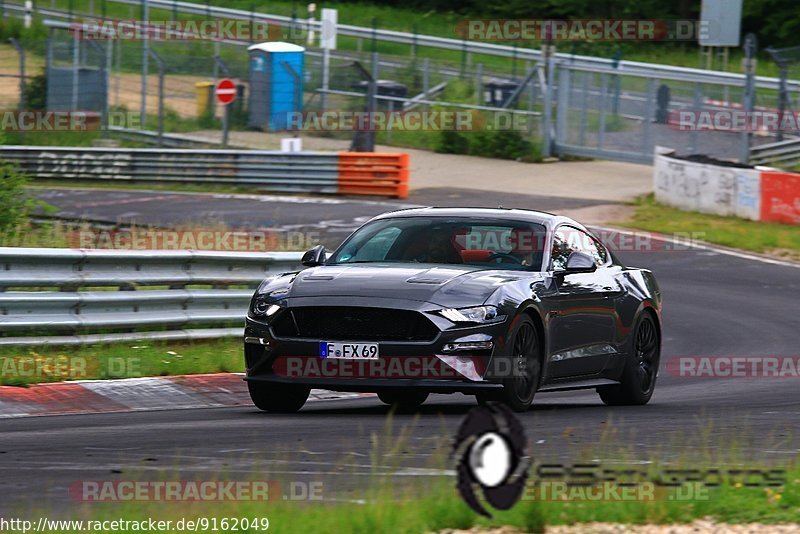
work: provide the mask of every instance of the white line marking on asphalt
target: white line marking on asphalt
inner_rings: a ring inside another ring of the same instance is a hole
[[[635,235],[638,233],[646,232],[654,239],[689,248],[710,251],[716,253],[764,263],[796,268],[800,268],[800,263],[776,259],[720,247],[705,242],[689,241],[685,239],[676,239],[666,235],[653,232],[595,225],[587,225],[592,229],[597,229],[605,231],[616,232],[628,235]]]

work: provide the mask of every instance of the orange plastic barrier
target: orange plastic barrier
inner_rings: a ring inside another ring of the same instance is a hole
[[[373,195],[380,195],[401,198],[408,198],[409,160],[409,155],[402,153],[375,153],[343,152],[339,154],[338,173],[338,194]]]
[[[761,213],[760,220],[765,221],[778,222],[792,224],[800,224],[800,174],[777,171],[761,171]]]

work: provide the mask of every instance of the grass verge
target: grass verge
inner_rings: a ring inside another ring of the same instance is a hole
[[[286,491],[293,483],[269,474],[282,460],[267,461],[261,476],[244,480],[269,481],[270,499],[263,501],[98,503],[70,508],[69,519],[100,521],[119,518],[130,521],[153,519],[162,521],[199,520],[211,525],[216,520],[218,529],[224,519],[230,526],[234,518],[260,522],[267,517],[270,532],[313,532],[317,533],[364,532],[421,533],[447,530],[508,526],[527,532],[544,532],[545,526],[595,522],[627,524],[665,524],[688,523],[701,518],[732,524],[760,523],[765,524],[794,523],[800,515],[799,471],[795,464],[786,469],[786,486],[779,488],[756,488],[726,481],[693,499],[669,498],[677,493],[665,493],[663,498],[647,501],[534,500],[525,497],[508,511],[495,511],[492,519],[481,518],[466,506],[455,491],[455,481],[452,476],[438,475],[407,477],[401,481],[389,474],[359,477],[358,490],[336,493],[347,497],[336,497],[328,493],[331,487],[325,482],[318,484],[317,500],[286,498]],[[24,515],[36,524],[36,516],[55,517],[45,510],[28,509]],[[340,464],[341,477],[347,477],[351,459]],[[168,471],[161,471],[159,480],[181,480],[176,470],[176,478],[171,479]],[[49,532],[74,532],[75,528],[50,528]],[[238,531],[264,531],[262,522],[260,528]],[[373,466],[373,473],[383,470]]]
[[[733,248],[796,260],[800,260],[800,226],[746,220],[733,217],[727,217],[684,211],[658,203],[651,194],[639,198],[634,202],[635,210],[634,215],[627,221],[613,223],[620,226],[668,234],[690,235],[700,240]]]
[[[224,338],[214,340],[166,342],[139,341],[69,347],[0,347],[0,385],[24,386],[36,383],[47,383],[68,380],[106,379],[226,372],[244,372],[244,367],[240,338]]]

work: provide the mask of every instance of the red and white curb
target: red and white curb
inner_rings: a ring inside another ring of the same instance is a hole
[[[78,381],[32,385],[27,387],[0,386],[0,418],[25,417],[29,416],[75,414],[224,407],[239,406],[253,406],[241,374],[227,373],[110,380]],[[311,392],[310,401],[333,400],[356,398],[373,394],[340,393],[316,389]]]

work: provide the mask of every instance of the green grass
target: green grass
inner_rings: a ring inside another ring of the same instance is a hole
[[[667,234],[692,235],[701,240],[743,250],[782,256],[800,260],[800,226],[752,221],[731,217],[727,217],[684,211],[657,203],[652,195],[639,197],[634,205],[635,211],[631,220],[615,223],[622,226]]]
[[[472,512],[455,492],[455,479],[441,475],[410,477],[402,481],[387,475],[361,476],[355,490],[346,494],[349,500],[362,502],[295,501],[276,498],[263,502],[235,502],[193,503],[145,502],[112,504],[100,503],[73,508],[63,516],[73,519],[96,519],[123,518],[129,520],[155,519],[177,521],[182,518],[269,518],[269,532],[307,532],[324,533],[361,532],[422,533],[456,529],[485,528],[508,526],[527,532],[543,532],[546,525],[559,525],[600,521],[627,524],[662,524],[685,523],[701,518],[728,523],[795,523],[800,513],[799,468],[790,465],[786,487],[777,489],[751,488],[725,483],[720,487],[709,489],[707,498],[686,501],[665,499],[643,502],[538,501],[523,499],[508,511],[494,511],[493,519],[485,519]],[[274,460],[268,452],[261,460],[264,464],[257,477],[245,477],[216,473],[210,478],[226,480],[276,480],[283,483],[270,487],[282,490],[288,486],[285,476],[269,474],[286,459],[286,455],[273,452]],[[402,452],[404,438],[401,431],[399,436],[390,436],[390,444],[373,447],[373,463],[375,472]],[[53,516],[47,509],[35,508],[22,516],[35,522],[38,515]],[[167,467],[156,478],[167,480],[181,480],[177,465],[174,478]],[[343,459],[336,469],[343,478],[348,475],[348,459]],[[323,482],[321,496],[330,499],[330,485]],[[66,529],[53,529],[52,532],[70,532]],[[371,442],[379,441],[379,437],[373,435]],[[440,456],[435,462],[445,464]]]
[[[97,345],[87,345],[71,347],[51,347],[44,345],[37,347],[0,347],[0,385],[22,386],[30,384],[74,380],[127,378],[225,372],[243,372],[244,368],[241,342],[237,337],[224,339],[187,342],[154,342],[146,340]]]

